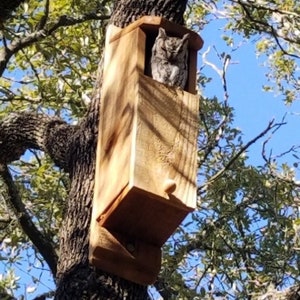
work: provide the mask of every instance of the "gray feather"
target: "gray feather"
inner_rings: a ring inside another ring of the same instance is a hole
[[[151,68],[152,78],[158,81],[167,85],[180,87],[180,88],[184,89],[186,85],[188,76],[188,42],[189,34],[185,34],[183,38],[171,37],[168,36],[163,28],[159,28],[159,32],[152,49],[151,64]]]

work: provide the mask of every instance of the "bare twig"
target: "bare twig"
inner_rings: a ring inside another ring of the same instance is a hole
[[[49,7],[50,1],[48,0],[46,0],[44,14],[41,19],[36,29],[39,30],[41,30],[45,28],[49,15]]]
[[[212,134],[210,135],[206,125],[205,114],[200,114],[202,122],[205,125],[208,136],[208,142],[204,150],[204,153],[201,160],[200,159],[199,166],[200,166],[204,163],[209,155],[217,146],[219,142],[223,135],[224,130],[229,118],[228,111],[228,101],[229,97],[227,85],[226,76],[227,69],[229,65],[231,57],[227,54],[219,57],[222,61],[222,69],[220,69],[214,64],[208,61],[206,57],[210,50],[209,46],[207,50],[203,53],[202,57],[204,64],[210,66],[219,75],[222,82],[224,93],[224,115],[221,121]]]
[[[241,155],[243,153],[252,145],[258,140],[261,138],[271,130],[275,128],[279,127],[285,124],[285,123],[274,123],[274,119],[269,122],[269,123],[265,130],[264,130],[258,135],[242,147],[240,149],[230,160],[226,166],[215,174],[203,185],[199,187],[199,191],[200,190],[205,186],[209,185],[210,184],[216,180],[226,172]]]
[[[280,35],[276,29],[270,24],[260,19],[255,19],[250,12],[249,7],[250,5],[243,1],[239,0],[236,1],[232,0],[232,2],[237,3],[241,6],[245,13],[247,17],[251,22],[251,26],[255,29],[259,31],[264,31],[264,32],[269,34],[274,37],[276,43],[280,49],[285,55],[293,57],[299,59],[300,57],[300,56],[289,52],[284,49],[279,40],[279,38],[280,38],[288,42],[296,44],[299,44],[299,40],[294,40],[290,38],[287,36]],[[255,6],[254,2],[250,4],[253,7],[260,10],[264,9],[265,10],[267,9],[272,11],[270,7],[266,8],[262,6]],[[261,25],[262,27],[258,26]]]

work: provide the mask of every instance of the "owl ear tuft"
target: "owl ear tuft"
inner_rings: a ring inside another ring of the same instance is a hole
[[[158,37],[161,37],[165,38],[166,37],[166,33],[164,28],[160,27],[159,26],[159,30]]]
[[[183,43],[188,42],[190,35],[189,33],[188,33],[184,35],[182,39],[182,41]]]

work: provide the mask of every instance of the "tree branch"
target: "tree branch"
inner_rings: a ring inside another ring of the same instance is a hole
[[[5,184],[7,189],[7,198],[5,199],[9,207],[11,207],[21,227],[24,232],[29,238],[48,264],[54,276],[55,276],[57,268],[57,263],[58,257],[51,241],[47,239],[45,235],[40,232],[32,221],[31,217],[26,210],[25,206],[22,201],[18,190],[8,170],[6,165],[0,165],[0,176]]]
[[[233,156],[226,166],[218,172],[211,177],[205,184],[205,185],[209,185],[210,184],[214,181],[218,179],[225,171],[229,169],[232,165],[240,156],[243,153],[252,145],[259,139],[261,138],[272,129],[275,127],[279,127],[285,124],[286,123],[278,123],[274,124],[274,120],[271,120],[265,130],[264,129],[261,133],[251,140],[245,145],[235,154]],[[202,189],[205,186],[203,185],[198,188],[198,191]]]
[[[260,32],[264,32],[274,37],[276,43],[280,49],[285,55],[299,59],[299,55],[298,55],[291,53],[284,49],[279,40],[280,39],[282,39],[290,43],[299,44],[299,40],[297,38],[297,40],[290,38],[286,35],[283,35],[279,34],[278,30],[275,29],[274,26],[265,21],[261,19],[255,19],[251,13],[249,8],[253,7],[258,10],[268,10],[270,11],[283,13],[283,11],[275,10],[273,10],[269,7],[267,8],[263,6],[257,6],[253,3],[250,5],[245,2],[240,0],[234,1],[232,0],[233,3],[237,3],[241,6],[245,13],[247,18],[246,17],[246,21],[248,17],[248,22],[252,28]]]
[[[177,296],[178,292],[177,294],[172,287],[168,282],[168,278],[161,276],[159,276],[154,284],[153,284],[156,289],[164,300],[173,299]]]
[[[44,15],[42,17],[37,27],[37,30],[41,30],[45,28],[49,15],[49,12],[50,0],[46,0],[45,7]]]
[[[38,30],[41,26],[37,26],[37,30],[26,36],[19,39],[15,40],[10,44],[3,48],[0,54],[0,75],[1,77],[6,68],[8,62],[10,58],[20,50],[24,49],[25,47],[29,46],[37,41],[45,38],[49,36],[59,28],[62,27],[72,26],[73,25],[82,23],[86,21],[93,20],[105,20],[109,19],[109,16],[101,15],[100,16],[96,13],[91,12],[85,14],[79,18],[74,18],[70,16],[63,15],[53,24],[47,29],[43,23],[44,21],[42,23],[42,29]],[[47,11],[44,15],[46,16]]]
[[[69,125],[60,119],[55,117],[49,117],[44,115],[22,112],[24,113],[12,113],[7,117],[0,121],[0,163],[6,164],[18,159],[29,148],[42,150],[48,154],[58,166],[68,171],[69,167],[69,151],[71,139],[77,127]]]

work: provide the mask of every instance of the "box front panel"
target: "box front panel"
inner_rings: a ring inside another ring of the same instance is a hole
[[[137,132],[135,156],[135,170],[132,185],[158,195],[166,199],[170,199],[167,189],[169,185],[172,192],[172,201],[177,198],[177,204],[194,208],[196,204],[196,168],[198,123],[199,97],[183,91],[179,89],[171,88],[159,83],[144,75],[140,75],[139,80],[139,92]]]

